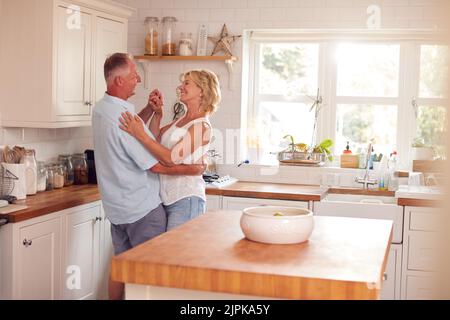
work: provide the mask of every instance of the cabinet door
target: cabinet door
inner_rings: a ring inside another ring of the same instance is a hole
[[[98,298],[101,299],[108,299],[108,283],[110,271],[111,260],[113,256],[113,247],[111,233],[111,224],[105,216],[102,208],[103,223],[102,226],[102,237],[101,256],[101,260],[99,276],[99,282],[100,284]]]
[[[411,300],[429,300],[435,298],[435,288],[433,284],[433,278],[425,276],[424,277],[420,276],[406,275],[406,299]]]
[[[95,95],[94,102],[99,100],[105,95],[106,87],[104,76],[104,63],[107,57],[112,54],[118,52],[127,52],[126,33],[126,26],[124,23],[100,17],[96,17],[96,49],[95,59],[96,57],[94,72],[95,70]]]
[[[247,198],[235,197],[223,197],[222,204],[224,210],[242,210],[249,207],[262,206],[284,206],[304,208],[308,209],[308,202],[296,201],[283,200],[265,199]]]
[[[222,207],[221,200],[221,196],[213,195],[207,195],[206,198],[206,209],[207,211],[214,210],[220,210]]]
[[[380,299],[385,300],[396,300],[400,299],[401,268],[402,254],[402,245],[398,245],[392,244],[390,250],[388,260],[385,272],[386,279],[383,283],[380,294]]]
[[[100,260],[100,236],[101,216],[100,205],[94,207],[70,212],[65,217],[65,262],[63,266],[63,281],[64,295],[65,299],[92,299],[96,298],[96,294],[99,286],[98,271]]]
[[[17,253],[17,271],[15,279],[16,287],[14,299],[34,299],[47,300],[60,299],[61,257],[61,220],[59,217],[54,219],[22,227],[19,231],[19,241],[16,245]]]
[[[64,7],[58,7],[57,15],[58,13],[57,68],[56,91],[56,116],[89,116],[91,112],[91,76],[92,36],[92,16],[83,12],[75,13]]]

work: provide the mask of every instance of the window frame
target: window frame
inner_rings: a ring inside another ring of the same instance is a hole
[[[448,106],[449,98],[419,98],[420,72],[420,45],[449,45],[444,39],[442,33],[432,31],[412,30],[404,31],[329,30],[247,30],[244,33],[244,48],[248,48],[247,55],[244,51],[243,73],[247,78],[243,80],[244,85],[242,92],[243,97],[242,114],[248,117],[248,120],[257,119],[259,98],[258,94],[259,84],[257,74],[260,54],[259,49],[263,43],[319,43],[319,58],[318,83],[324,103],[324,107],[328,110],[319,114],[317,133],[317,142],[327,138],[336,139],[337,105],[357,103],[366,104],[397,105],[396,149],[400,156],[401,169],[412,169],[412,151],[411,144],[416,134],[416,118],[411,99],[416,98],[417,103],[421,106],[431,105]],[[400,48],[399,58],[398,97],[371,97],[337,96],[337,64],[334,57],[337,47],[340,42],[363,43],[398,44]],[[249,146],[245,143],[246,152],[249,153]],[[246,135],[248,127],[242,129]],[[340,150],[332,150],[336,155]],[[243,136],[243,141],[246,141],[247,136]],[[308,98],[302,100],[311,102]],[[246,127],[248,122],[242,122]],[[255,150],[259,154],[261,150]]]

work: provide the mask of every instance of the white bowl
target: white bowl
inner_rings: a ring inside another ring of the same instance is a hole
[[[252,207],[244,209],[241,217],[240,224],[242,230],[247,239],[259,242],[271,244],[291,244],[304,242],[309,238],[313,230],[314,226],[313,212],[307,209],[291,207],[269,206],[263,206],[259,207]],[[276,216],[275,213],[281,213],[283,216]]]

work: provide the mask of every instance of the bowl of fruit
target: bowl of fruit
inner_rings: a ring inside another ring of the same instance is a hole
[[[244,209],[241,217],[240,224],[242,230],[247,239],[258,242],[270,244],[292,244],[304,242],[308,240],[314,228],[314,223],[313,212],[307,209],[291,207],[271,206],[262,206],[258,207],[252,207]]]

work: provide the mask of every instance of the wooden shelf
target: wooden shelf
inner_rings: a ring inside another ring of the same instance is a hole
[[[179,61],[193,60],[196,61],[226,61],[228,60],[237,61],[237,57],[231,56],[157,56],[141,55],[139,56],[134,56],[135,60],[148,60],[152,61],[167,60],[174,61],[172,60]]]
[[[145,73],[144,84],[146,89],[150,89],[150,70],[152,62],[163,61],[221,61],[225,63],[228,70],[229,77],[228,84],[230,91],[233,86],[232,82],[233,68],[233,64],[239,59],[234,56],[158,56],[140,55],[138,56],[134,56],[134,59],[142,64]]]

